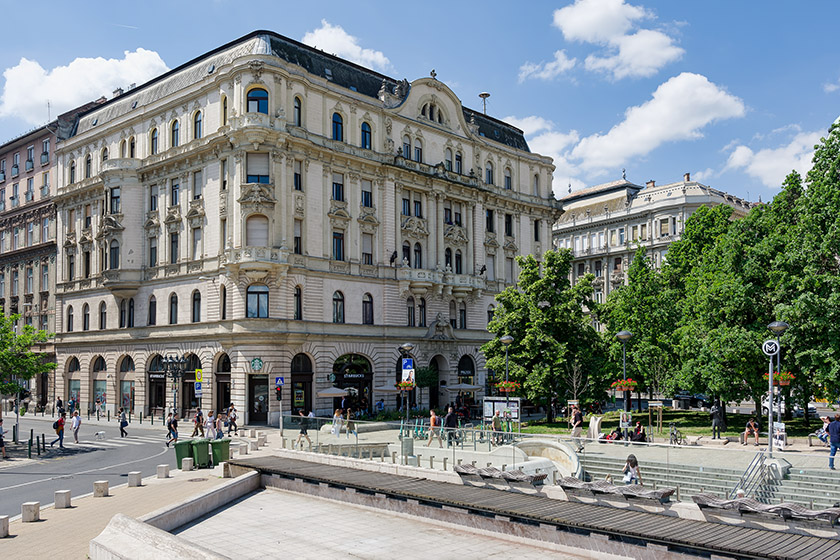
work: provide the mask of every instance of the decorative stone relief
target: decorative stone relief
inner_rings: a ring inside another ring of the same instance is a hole
[[[464,245],[468,243],[468,237],[466,233],[466,229],[460,226],[454,225],[446,225],[444,231],[444,238],[447,243],[454,245]]]
[[[498,248],[499,244],[497,240],[495,232],[485,232],[485,238],[484,245],[488,247],[494,248]]]
[[[401,228],[403,233],[408,237],[418,239],[422,239],[428,237],[429,233],[427,220],[425,219],[412,216],[402,216]]]
[[[170,206],[167,212],[167,215],[164,221],[167,231],[171,233],[177,232],[181,229],[182,223],[182,218],[180,210],[180,206]]]
[[[186,218],[192,228],[202,227],[205,214],[204,207],[204,203],[203,199],[190,201],[190,208],[187,213]]]
[[[305,217],[305,196],[300,193],[295,193],[294,200],[294,215],[301,218]]]

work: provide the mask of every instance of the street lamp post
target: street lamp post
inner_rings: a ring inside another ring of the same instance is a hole
[[[773,387],[774,373],[773,368],[774,362],[772,354],[769,361],[768,378],[768,451],[772,455],[773,447],[773,406],[774,396]],[[780,341],[780,337],[789,327],[788,323],[781,321],[774,321],[768,325],[768,329],[776,335],[777,361],[777,368],[779,367],[781,350]],[[779,409],[781,413],[781,398]]]
[[[515,340],[511,335],[505,335],[500,338],[500,342],[504,345],[505,349],[505,382],[509,381],[508,380],[509,369],[508,352],[510,344]],[[509,392],[505,386],[506,405],[505,407],[505,411],[506,417],[509,413]]]
[[[623,371],[623,378],[626,382],[627,377],[626,374],[626,343],[633,335],[630,331],[622,330],[615,335],[622,343]],[[625,389],[624,400],[624,412],[630,412],[630,391]],[[624,439],[627,439],[627,429],[625,426],[624,433]]]
[[[400,345],[399,349],[400,353],[403,358],[408,357],[415,347],[416,346],[412,343],[407,342]],[[404,406],[406,410],[406,430],[408,430],[409,417],[408,394],[409,390],[404,390],[403,393]]]
[[[177,415],[177,399],[178,381],[182,378],[185,371],[186,370],[187,360],[185,356],[177,357],[166,356],[162,361],[164,373],[173,381],[173,415]]]

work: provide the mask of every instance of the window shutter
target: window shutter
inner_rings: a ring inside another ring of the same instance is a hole
[[[266,153],[247,153],[247,175],[254,175],[269,176],[269,155]]]
[[[362,234],[362,253],[372,253],[372,234]]]
[[[267,217],[260,215],[256,215],[248,218],[246,226],[246,245],[249,246],[264,247],[268,246],[269,221]]]

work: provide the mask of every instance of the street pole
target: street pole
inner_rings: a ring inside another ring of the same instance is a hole
[[[773,389],[773,364],[774,362],[772,354],[769,359],[768,378],[768,391],[769,395],[768,402],[768,450],[771,458],[772,457],[773,447],[773,440],[772,436],[773,424],[773,402],[774,398]]]
[[[623,380],[626,381],[626,341],[622,340],[623,369]],[[630,411],[630,395],[631,391],[629,389],[624,391],[624,409],[625,413]],[[626,426],[624,429],[624,438],[626,441],[628,433]]]
[[[508,356],[508,348],[509,347],[505,346],[505,381],[507,384],[508,380],[509,361]],[[509,392],[506,386],[505,396],[506,394],[506,414],[509,407]]]

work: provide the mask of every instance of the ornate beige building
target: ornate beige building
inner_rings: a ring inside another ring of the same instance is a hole
[[[591,272],[595,277],[595,301],[602,302],[613,289],[625,283],[627,268],[638,247],[643,244],[656,267],[665,262],[669,245],[680,238],[686,221],[700,206],[729,205],[734,209],[733,217],[742,217],[749,211],[752,203],[691,180],[687,172],[682,181],[658,186],[651,180],[644,186],[634,184],[624,179],[571,192],[561,199],[564,213],[553,226],[554,243],[556,247],[572,249],[574,256],[572,275],[574,279]]]
[[[550,249],[551,225],[559,214],[551,189],[552,160],[529,152],[521,130],[464,107],[449,88],[434,77],[400,82],[270,32],[258,31],[209,52],[82,115],[75,135],[59,146],[58,188],[57,381],[61,396],[77,398],[84,409],[102,401],[108,409],[123,405],[137,412],[160,413],[172,406],[175,385],[163,372],[162,357],[187,357],[187,374],[176,390],[181,414],[196,408],[218,409],[234,401],[250,423],[276,419],[275,378],[284,378],[283,407],[329,413],[336,402],[317,393],[334,385],[351,390],[351,400],[368,409],[380,398],[395,405],[394,395],[376,387],[392,387],[398,373],[399,345],[410,341],[417,366],[437,367],[441,384],[431,391],[431,403],[441,405],[453,398],[444,388],[461,379],[484,385],[488,379],[479,346],[489,338],[486,326],[495,295],[516,278],[514,256]],[[201,397],[195,395],[197,368],[203,377]]]

